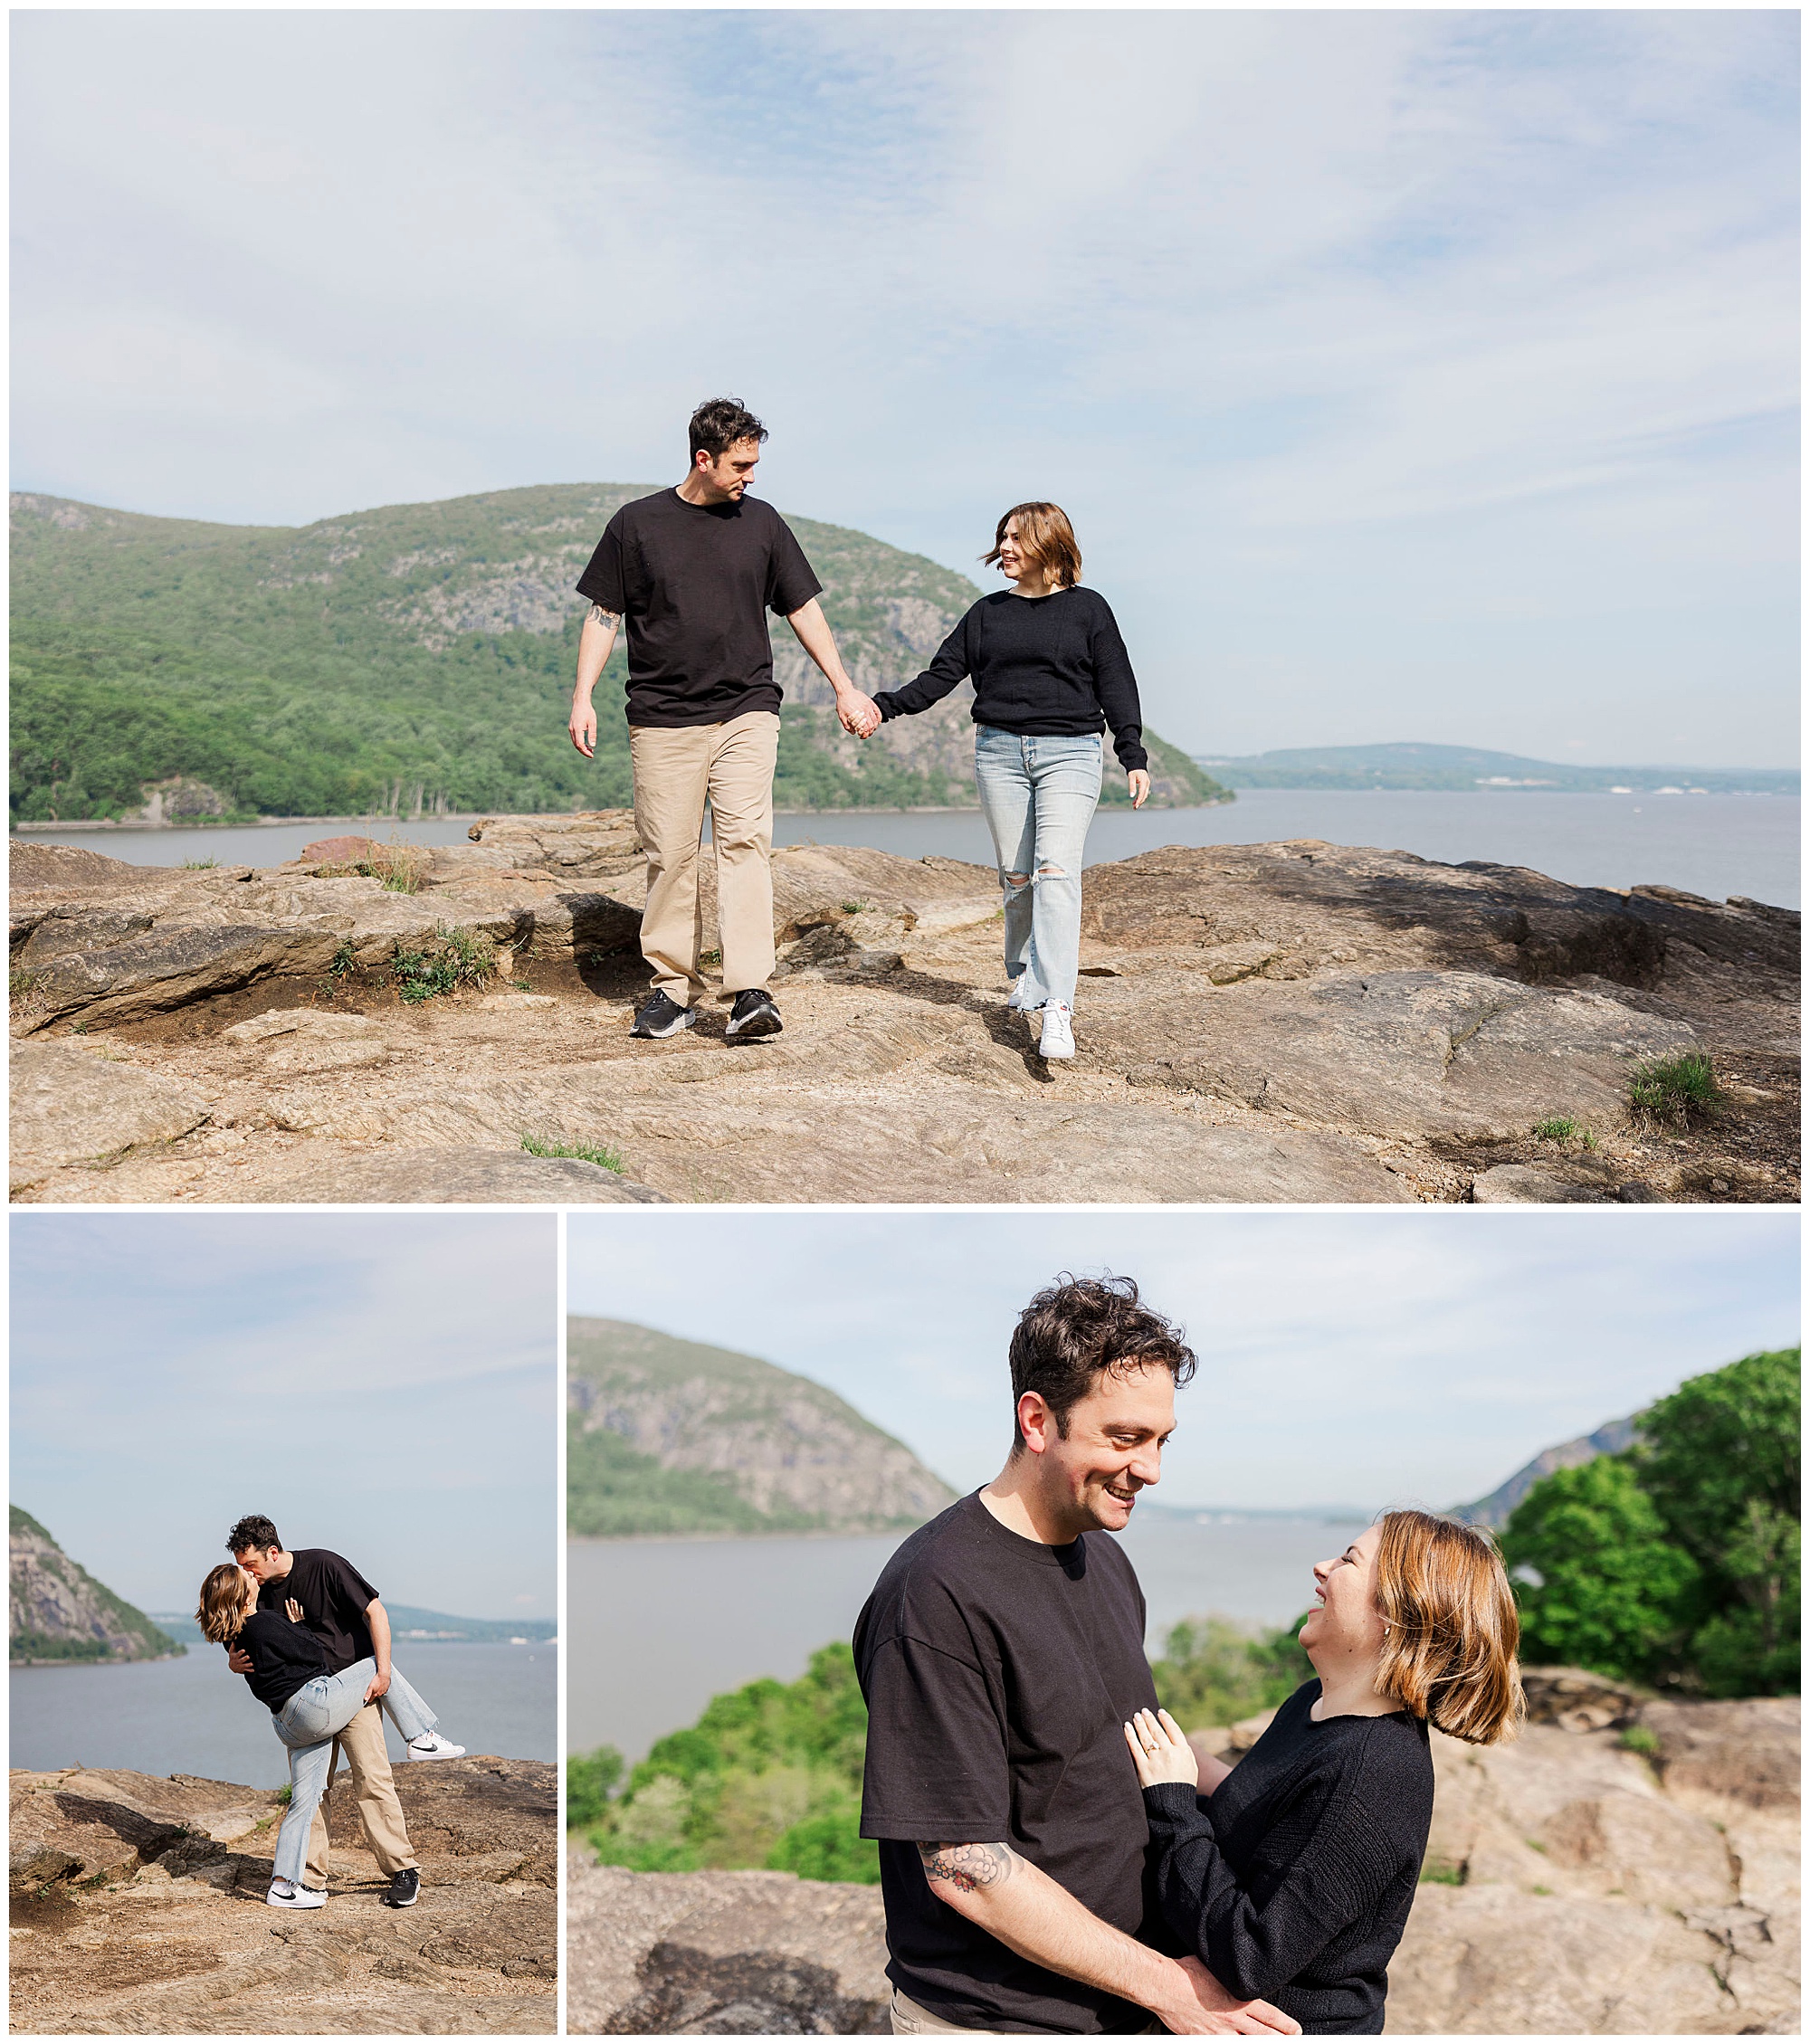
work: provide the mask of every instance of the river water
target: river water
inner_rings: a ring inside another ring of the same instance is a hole
[[[183,1657],[159,1661],[23,1668],[10,1669],[10,1764],[40,1771],[74,1766],[127,1769],[158,1775],[184,1773],[257,1787],[276,1786],[288,1779],[287,1759],[264,1712],[214,1646],[194,1646]],[[406,1642],[395,1660],[440,1717],[443,1734],[473,1754],[539,1760],[556,1759],[558,1649],[544,1641],[523,1647],[462,1642]],[[391,1757],[400,1757],[403,1744],[386,1720]]]
[[[817,1647],[850,1637],[859,1612],[898,1537],[870,1537],[570,1542],[567,1548],[568,1749],[579,1753],[610,1743],[634,1761],[659,1736],[693,1722],[711,1697],[762,1677],[794,1681]],[[1151,1518],[1120,1536],[1139,1574],[1148,1609],[1148,1647],[1155,1653],[1176,1620],[1210,1611],[1274,1626],[1290,1621],[1311,1601],[1311,1563],[1344,1549],[1358,1524],[1306,1514],[1297,1518]]]
[[[1258,789],[1245,791],[1232,803],[1189,810],[1101,810],[1088,841],[1088,863],[1119,860],[1157,846],[1258,842],[1300,837],[1404,851],[1443,862],[1481,860],[1527,866],[1572,884],[1622,888],[1655,881],[1720,900],[1734,893],[1791,908],[1800,905],[1798,798],[1769,795],[1618,796],[1583,793]],[[81,844],[127,861],[167,865],[209,857],[223,864],[272,865],[297,855],[306,843],[345,831],[424,844],[452,843],[467,837],[466,820],[392,823],[386,820],[212,829],[31,832],[15,841]],[[912,858],[931,852],[991,864],[991,842],[977,812],[902,813],[860,810],[778,816],[774,841],[867,845]]]

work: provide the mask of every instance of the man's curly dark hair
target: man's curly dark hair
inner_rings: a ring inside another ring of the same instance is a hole
[[[1177,1389],[1190,1382],[1198,1363],[1180,1327],[1142,1304],[1137,1281],[1124,1277],[1080,1278],[1065,1272],[1052,1285],[1038,1292],[1022,1313],[1008,1350],[1015,1397],[1015,1456],[1024,1443],[1015,1418],[1016,1402],[1026,1391],[1037,1393],[1050,1408],[1061,1439],[1068,1436],[1070,1413],[1103,1374],[1121,1374],[1152,1365],[1167,1369]]]

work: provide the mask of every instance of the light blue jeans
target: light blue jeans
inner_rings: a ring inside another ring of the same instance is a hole
[[[301,1886],[312,1819],[329,1782],[334,1736],[363,1709],[365,1694],[376,1673],[376,1659],[367,1657],[336,1675],[319,1678],[304,1685],[272,1719],[278,1737],[290,1753],[291,1798],[279,1831],[274,1856],[273,1876]],[[406,1742],[433,1728],[439,1720],[393,1665],[390,1687],[379,1704]]]
[[[1027,737],[984,725],[977,727],[975,759],[979,803],[993,838],[1005,899],[1005,974],[1014,985],[1012,1006],[1030,1012],[1054,1001],[1072,1009],[1079,963],[1082,864],[1085,841],[1102,784],[1103,747],[1100,735]]]

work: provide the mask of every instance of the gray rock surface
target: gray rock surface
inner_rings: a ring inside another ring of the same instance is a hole
[[[13,1045],[9,1178],[14,1189],[37,1184],[62,1166],[113,1159],[147,1146],[173,1142],[201,1126],[210,1114],[207,1100],[177,1079],[143,1070],[79,1041],[59,1041]]]
[[[665,1196],[595,1164],[575,1158],[546,1158],[469,1146],[457,1148],[403,1150],[390,1153],[351,1153],[336,1149],[311,1160],[304,1149],[292,1173],[249,1190],[245,1196],[253,1203],[293,1202],[394,1204],[500,1203],[569,1205],[665,1203]]]

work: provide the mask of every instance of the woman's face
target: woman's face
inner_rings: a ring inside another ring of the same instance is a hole
[[[240,1573],[242,1593],[242,1611],[248,1616],[256,1607],[260,1592],[259,1582],[241,1566]]]
[[[1311,1653],[1357,1657],[1379,1653],[1383,1640],[1383,1620],[1376,1598],[1376,1559],[1381,1538],[1381,1526],[1371,1526],[1338,1557],[1314,1564],[1316,1605],[1299,1634],[1300,1644]]]
[[[1028,566],[1028,557],[1021,547],[1018,532],[1018,520],[1015,518],[1007,520],[1004,533],[999,541],[999,566],[1005,575],[1015,582],[1024,575]]]

